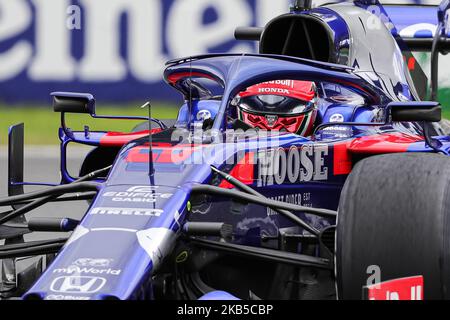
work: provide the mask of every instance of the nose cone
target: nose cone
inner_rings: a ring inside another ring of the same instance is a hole
[[[188,194],[179,188],[156,186],[134,186],[120,185],[106,187],[100,192],[90,209],[54,261],[24,297],[25,299],[76,300],[130,299],[146,297],[147,291],[142,289],[148,282],[152,273],[159,267],[164,259],[172,251],[181,222],[184,217]]]

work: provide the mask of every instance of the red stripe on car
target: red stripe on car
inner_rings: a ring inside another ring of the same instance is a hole
[[[152,158],[155,163],[168,163],[179,164],[186,160],[197,150],[202,146],[196,145],[192,145],[188,144],[178,145],[173,146],[169,143],[153,143],[152,152]],[[131,149],[128,153],[125,160],[128,162],[137,163],[145,163],[149,161],[149,152],[148,143],[144,144],[144,145]]]
[[[142,131],[130,133],[114,132],[108,132],[100,138],[100,145],[102,146],[106,146],[110,147],[115,146],[119,147],[124,145],[133,140],[148,136],[149,132],[149,130],[146,130]],[[152,134],[154,134],[159,132],[162,130],[159,128],[155,128],[157,129],[152,129]]]
[[[348,149],[348,143],[346,142],[344,143],[340,143],[336,144],[333,146],[334,150],[333,167],[333,174],[336,175],[342,175],[351,173],[352,167],[351,154]]]
[[[168,76],[167,79],[171,84],[174,84],[178,82],[179,80],[190,77],[205,78],[213,80],[215,79],[209,75],[204,73],[194,72],[181,72],[179,73],[175,73]]]
[[[236,165],[230,172],[230,175],[247,185],[252,184],[254,180],[254,169],[255,161],[254,152],[248,152]],[[226,180],[222,180],[218,187],[230,189],[235,187]]]
[[[416,142],[423,141],[423,137],[416,135],[401,133],[390,133],[388,134],[380,134],[368,136],[364,136],[359,138],[354,139],[348,146],[348,150],[353,153],[375,154],[390,153],[403,152],[407,152],[410,145]]]

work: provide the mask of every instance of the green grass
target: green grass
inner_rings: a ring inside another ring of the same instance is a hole
[[[438,93],[439,100],[442,106],[443,113],[442,114],[443,118],[450,119],[450,88],[446,88],[444,89],[440,89]]]
[[[58,135],[58,129],[60,126],[60,114],[53,112],[52,107],[32,106],[10,106],[0,105],[0,144],[7,144],[7,134],[9,126],[18,123],[25,122],[25,144],[31,145],[43,145],[56,144],[59,142]],[[136,125],[143,121],[123,120],[115,120],[93,119],[89,115],[81,114],[67,114],[67,126],[74,130],[83,130],[85,124],[92,130],[107,131],[116,131],[129,132]],[[138,103],[134,105],[116,106],[109,105],[97,106],[96,113],[100,115],[120,115],[145,116],[149,113],[147,109],[140,109]],[[154,103],[152,106],[152,116],[161,119],[172,119],[176,118],[178,109],[175,105],[164,103]]]

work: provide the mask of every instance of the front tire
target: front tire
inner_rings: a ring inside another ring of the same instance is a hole
[[[347,180],[342,191],[338,213],[336,241],[336,277],[339,299],[362,299],[362,287],[366,285],[368,277],[367,268],[373,264],[380,268],[382,281],[411,276],[422,275],[424,279],[424,299],[450,299],[450,159],[443,155],[419,153],[403,153],[375,156],[364,159],[357,163]]]

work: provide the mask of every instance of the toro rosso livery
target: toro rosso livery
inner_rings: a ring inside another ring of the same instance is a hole
[[[276,18],[261,29],[237,29],[236,37],[242,40],[260,40],[260,54],[212,54],[168,61],[164,74],[165,81],[181,94],[184,101],[175,121],[127,117],[123,120],[147,120],[128,133],[71,130],[65,123],[69,113],[86,113],[95,118],[121,118],[96,115],[94,97],[89,94],[57,92],[52,94],[54,111],[61,113],[61,184],[24,194],[23,167],[23,124],[10,127],[9,164],[9,197],[0,199],[1,205],[12,207],[0,217],[0,235],[6,242],[0,249],[2,262],[1,293],[4,298],[72,300],[137,299],[439,299],[449,298],[450,264],[448,217],[450,219],[449,162],[450,139],[440,126],[441,110],[439,103],[425,100],[426,83],[419,67],[408,49],[432,51],[434,61],[449,47],[445,31],[447,2],[433,8],[438,32],[426,38],[401,37],[392,20],[384,21],[367,8],[375,5],[387,18],[390,11],[398,20],[400,11],[365,2],[328,5],[311,9],[307,2],[294,5],[291,13]],[[87,199],[89,207],[81,219],[33,217],[31,210],[46,203]],[[76,178],[69,173],[66,166],[67,146],[74,143],[93,146]],[[43,231],[62,232],[60,238],[24,242],[24,234]],[[432,94],[436,70],[432,67]]]

